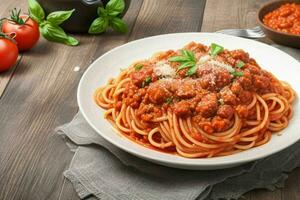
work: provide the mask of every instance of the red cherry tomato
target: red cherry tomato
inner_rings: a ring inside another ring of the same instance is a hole
[[[18,57],[18,50],[17,46],[12,40],[5,38],[0,38],[0,72],[7,70],[15,64]]]
[[[20,51],[25,51],[30,49],[36,44],[39,39],[40,34],[39,31],[39,27],[37,23],[29,17],[24,15],[19,17],[24,20],[26,24],[19,24],[15,22],[9,20],[5,20],[3,23],[2,28],[2,32],[3,32],[7,34],[15,33],[15,39],[17,43],[17,45]]]

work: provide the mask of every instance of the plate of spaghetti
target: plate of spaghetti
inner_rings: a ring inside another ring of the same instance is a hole
[[[89,124],[105,139],[116,146],[138,157],[160,164],[172,167],[197,170],[227,168],[266,157],[292,145],[300,139],[299,106],[296,94],[300,92],[300,82],[298,78],[299,64],[296,60],[287,54],[271,46],[255,41],[214,33],[174,33],[146,38],[127,43],[108,52],[99,58],[86,70],[79,84],[77,96],[80,110]]]

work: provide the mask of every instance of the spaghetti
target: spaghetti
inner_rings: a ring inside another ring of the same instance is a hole
[[[229,155],[265,144],[271,139],[272,133],[277,132],[287,127],[293,112],[292,104],[296,95],[293,90],[286,82],[279,81],[270,73],[261,69],[254,59],[250,58],[248,54],[242,50],[227,50],[214,43],[210,47],[192,42],[182,49],[175,51],[171,50],[156,54],[150,59],[137,62],[121,72],[117,78],[110,79],[106,86],[98,88],[95,92],[94,99],[99,106],[106,109],[105,118],[110,121],[116,131],[133,141],[146,147],[168,153],[176,154],[188,158],[197,158]]]

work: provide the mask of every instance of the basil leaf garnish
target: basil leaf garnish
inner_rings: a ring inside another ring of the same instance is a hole
[[[186,74],[186,76],[190,76],[194,74],[195,74],[196,70],[197,72],[196,58],[193,52],[192,51],[183,49],[184,50],[181,50],[182,55],[178,56],[174,56],[169,58],[168,60],[171,62],[180,62],[181,64],[177,69],[177,71],[179,71],[186,68],[190,68],[189,69]]]
[[[231,73],[234,77],[240,77],[244,75],[244,73],[239,71],[235,71]]]
[[[143,65],[142,64],[138,64],[134,66],[135,70],[138,71],[142,69],[143,67]]]
[[[45,22],[41,24],[40,28],[42,36],[46,39],[50,41],[62,43],[73,46],[78,44],[78,41],[74,38],[67,35],[61,27],[54,25],[48,22]]]
[[[47,21],[52,23],[54,25],[59,25],[68,19],[69,19],[72,14],[75,10],[76,9],[71,9],[73,10],[65,11],[57,11],[50,13],[47,17]]]
[[[107,18],[101,17],[99,17],[95,19],[92,23],[88,31],[88,33],[93,34],[97,34],[102,33],[106,30],[108,26],[108,22]]]
[[[212,43],[210,47],[210,53],[208,53],[212,56],[215,56],[224,51],[224,47],[220,46],[220,45],[213,43]]]
[[[110,26],[113,30],[114,30],[121,33],[125,33],[128,32],[128,28],[124,21],[120,18],[118,16],[123,12],[125,8],[125,4],[124,0],[111,0],[107,3],[105,8],[101,6],[97,9],[97,13],[99,17],[94,20],[90,26],[89,31],[87,31],[91,34],[97,34],[105,32]]]
[[[118,18],[113,18],[112,20],[111,18],[110,24],[112,28],[116,31],[121,33],[125,33],[128,32],[128,29],[125,23],[122,19]]]
[[[105,9],[107,10],[109,16],[116,16],[120,14],[124,11],[125,7],[125,3],[124,0],[110,0],[106,5]]]
[[[236,67],[239,68],[243,68],[245,65],[246,64],[242,61],[238,61],[236,64]]]
[[[36,0],[28,0],[29,8],[29,13],[30,17],[39,23],[41,23],[43,19],[44,20],[45,17],[45,13],[43,9],[40,5]]]
[[[75,10],[74,9],[69,11],[56,11],[51,13],[45,18],[45,13],[43,9],[39,3],[35,0],[28,0],[30,17],[34,20],[38,22],[40,30],[41,33],[44,38],[50,41],[57,42],[65,44],[72,46],[78,45],[79,44],[78,40],[72,37],[67,35],[65,32],[59,25],[68,19],[69,19],[72,14]]]

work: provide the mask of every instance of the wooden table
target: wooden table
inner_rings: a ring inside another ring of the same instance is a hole
[[[113,33],[107,33],[98,36],[80,35],[74,35],[79,39],[81,44],[76,47],[71,47],[46,41],[42,38],[35,48],[28,52],[21,54],[15,67],[9,71],[0,75],[0,199],[6,200],[19,199],[78,199],[78,198],[70,183],[63,177],[62,172],[67,169],[73,155],[65,144],[64,140],[54,132],[54,128],[71,120],[74,115],[78,110],[76,99],[76,89],[81,76],[90,63],[108,50],[125,43],[140,38],[160,34],[178,32],[214,31],[226,28],[241,28],[252,27],[256,25],[256,11],[265,0],[206,0],[148,0],[133,0],[125,19],[130,29],[128,35],[121,35]],[[285,188],[271,192],[264,190],[251,192],[246,195],[246,199],[265,200],[293,200],[300,199],[300,169],[291,172]],[[15,7],[20,7],[27,11],[27,0],[11,0],[0,4],[0,17],[8,16],[9,10]],[[79,71],[73,70],[79,67]]]

